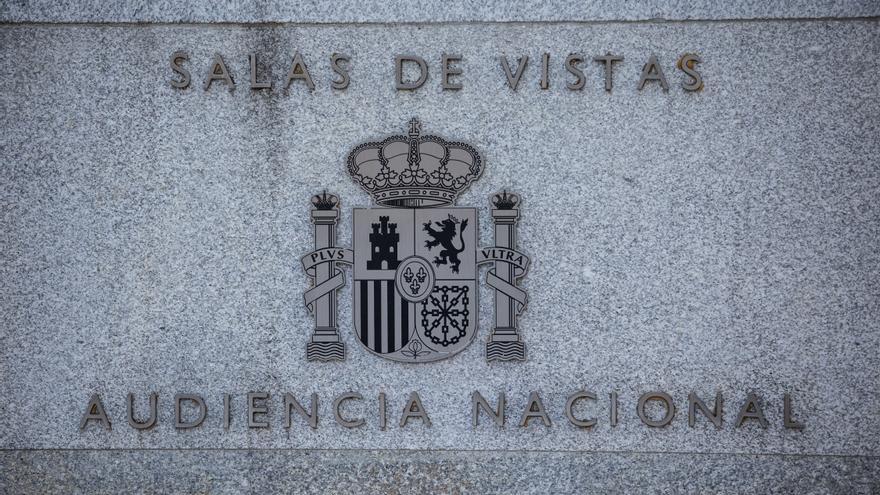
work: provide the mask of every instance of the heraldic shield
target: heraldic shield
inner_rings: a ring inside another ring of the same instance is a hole
[[[478,329],[478,265],[490,264],[485,283],[495,291],[495,325],[485,348],[488,361],[524,360],[525,350],[516,321],[526,305],[526,293],[518,286],[529,265],[529,258],[516,250],[516,227],[519,216],[519,196],[504,191],[490,198],[496,245],[478,248],[478,211],[474,208],[454,206],[458,195],[482,174],[482,160],[478,152],[467,144],[421,133],[419,121],[412,119],[408,133],[358,145],[349,153],[347,166],[350,177],[371,196],[377,207],[353,209],[353,249],[337,246],[336,229],[340,213],[338,197],[325,191],[312,197],[311,221],[314,229],[315,249],[301,258],[303,269],[313,284],[303,295],[306,306],[314,317],[314,328],[306,349],[309,361],[343,361],[346,348],[337,330],[336,291],[347,284],[341,265],[352,265],[353,323],[355,337],[371,352],[389,360],[404,362],[430,362],[447,358],[463,350],[474,340]]]
[[[354,210],[353,311],[355,332],[359,340],[367,349],[388,359],[410,362],[434,361],[451,356],[468,346],[476,334],[478,318],[478,296],[476,254],[477,213],[474,208],[373,208]]]

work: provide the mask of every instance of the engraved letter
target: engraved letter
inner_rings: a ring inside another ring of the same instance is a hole
[[[268,420],[259,421],[255,418],[257,414],[268,414],[268,408],[265,404],[261,406],[257,406],[255,400],[268,400],[269,394],[265,392],[253,392],[247,394],[247,399],[248,411],[247,415],[248,419],[248,427],[253,428],[268,428],[269,426]]]
[[[204,84],[204,90],[208,91],[211,85],[214,80],[223,80],[228,86],[231,93],[235,88],[235,84],[232,77],[229,73],[223,60],[220,54],[215,54],[208,77]]]
[[[473,427],[478,426],[479,414],[481,408],[488,414],[490,415],[497,426],[503,427],[505,420],[505,395],[502,391],[498,396],[498,404],[497,409],[493,410],[489,404],[485,399],[478,391],[474,391],[472,395],[472,404],[473,408],[472,423]]]
[[[250,89],[271,89],[272,85],[272,82],[257,82],[257,57],[255,53],[249,54],[250,68]]]
[[[128,422],[130,426],[136,429],[148,429],[152,427],[156,424],[157,414],[157,409],[158,393],[150,393],[149,400],[150,414],[147,420],[140,422],[134,418],[134,394],[130,393],[128,395]]]
[[[612,55],[609,51],[605,56],[595,57],[594,62],[604,63],[605,75],[604,81],[605,81],[604,87],[607,92],[612,91],[613,83],[613,62],[624,61],[624,57]]]
[[[568,71],[577,77],[576,81],[572,83],[570,82],[565,84],[568,90],[582,90],[585,84],[585,78],[583,73],[577,65],[583,62],[583,58],[578,54],[573,53],[567,57],[564,66]]]
[[[294,79],[299,79],[304,80],[307,86],[310,90],[314,90],[315,86],[305,63],[300,53],[297,51],[294,56],[291,67],[286,80],[285,89],[288,89]]]
[[[746,401],[743,405],[737,417],[735,426],[740,428],[746,419],[755,419],[758,421],[762,428],[767,428],[768,423],[767,422],[759,402],[760,398],[751,392],[747,397]]]
[[[386,397],[385,393],[381,392],[379,394],[379,414],[380,430],[385,431],[387,426],[386,401]]]
[[[223,423],[224,429],[228,430],[230,425],[230,418],[231,398],[230,394],[224,394],[224,414]]]
[[[446,89],[458,90],[463,88],[462,83],[454,83],[450,82],[449,77],[453,75],[461,75],[463,70],[459,67],[450,67],[449,63],[460,63],[463,56],[454,54],[452,55],[442,54],[441,81],[441,88]]]
[[[571,424],[578,427],[583,427],[583,428],[595,426],[597,422],[596,418],[583,420],[575,418],[573,411],[574,403],[583,399],[596,400],[596,396],[594,393],[586,391],[579,391],[569,397],[565,407],[565,414]]]
[[[410,418],[417,418],[422,419],[426,427],[431,427],[431,422],[426,411],[423,407],[419,396],[417,392],[412,392],[410,395],[406,405],[404,408],[403,414],[400,421],[400,427],[405,427]]]
[[[667,425],[673,420],[675,413],[675,408],[671,396],[663,392],[649,392],[640,396],[638,401],[637,412],[639,417],[644,424],[653,427],[662,427]],[[659,420],[653,420],[648,417],[645,412],[645,405],[650,400],[657,400],[663,402],[666,410],[665,416]]]
[[[350,78],[347,68],[341,65],[341,62],[345,62],[347,65],[350,61],[350,57],[344,54],[334,53],[331,57],[331,69],[337,74],[341,76],[341,79],[331,81],[331,88],[339,90],[345,89],[349,86]]]
[[[422,86],[425,82],[428,76],[428,71],[426,63],[421,57],[415,56],[402,55],[395,57],[395,84],[397,90],[413,90]],[[411,62],[415,63],[419,66],[420,74],[419,78],[413,82],[403,82],[403,62]]]
[[[617,392],[612,391],[610,394],[610,427],[616,427],[618,423],[618,396]]]
[[[541,418],[541,419],[545,427],[551,427],[551,421],[545,410],[542,402],[537,392],[534,391],[530,393],[528,402],[520,421],[519,426],[523,427],[528,426],[529,421],[534,418]]]
[[[91,397],[80,423],[80,430],[84,430],[89,420],[96,420],[101,422],[107,430],[111,430],[111,423],[106,413],[99,394],[95,394]]]
[[[365,424],[365,420],[358,418],[359,419],[349,420],[343,418],[340,411],[342,402],[348,400],[355,399],[359,400],[363,399],[362,395],[358,393],[350,392],[341,395],[334,400],[333,405],[334,416],[337,422],[344,427],[349,428],[353,428],[361,426]]]
[[[316,393],[311,394],[310,412],[306,411],[291,393],[284,393],[285,428],[291,428],[291,413],[294,408],[303,418],[307,419],[309,424],[312,429],[316,429],[318,418],[317,412],[318,406],[318,398]]]
[[[543,91],[549,88],[549,53],[543,53],[542,58],[542,77],[540,83],[540,87]]]
[[[201,396],[194,394],[178,394],[174,396],[175,408],[175,427],[179,429],[187,429],[199,426],[205,420],[207,409],[204,401]],[[195,420],[187,422],[183,420],[182,415],[181,407],[184,400],[192,402],[198,407],[198,415]]]
[[[717,391],[714,406],[711,412],[706,405],[693,391],[688,397],[689,404],[688,413],[688,423],[690,427],[694,427],[695,423],[695,417],[697,408],[705,416],[718,428],[722,428],[723,401],[722,394]]]
[[[682,83],[682,87],[687,91],[700,91],[703,87],[703,81],[700,73],[696,69],[696,64],[701,63],[701,59],[695,54],[685,54],[678,61],[677,66],[689,76],[691,77],[692,81]]]
[[[515,74],[512,74],[507,60],[503,54],[500,58],[502,67],[505,73],[509,87],[516,92],[517,87],[527,65],[529,59],[528,55],[523,55],[519,60],[517,69]]]
[[[172,87],[182,89],[184,89],[188,87],[191,81],[191,76],[188,70],[179,65],[179,61],[188,61],[188,54],[183,51],[175,51],[170,58],[170,66],[173,71],[181,76],[181,80],[176,80],[172,79],[170,82]]]
[[[663,90],[664,91],[668,91],[669,86],[662,70],[657,60],[656,56],[652,55],[651,56],[643,68],[638,85],[637,89],[642,90],[647,82],[648,81],[659,81]]]
[[[797,429],[799,430],[804,428],[804,424],[796,421],[792,418],[792,414],[791,397],[789,394],[784,394],[784,425],[786,428]]]

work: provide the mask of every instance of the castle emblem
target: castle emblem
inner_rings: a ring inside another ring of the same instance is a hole
[[[359,145],[348,156],[348,173],[373,199],[378,207],[353,209],[353,249],[336,246],[336,227],[340,213],[338,197],[325,192],[312,198],[311,218],[314,227],[315,249],[302,258],[303,267],[314,284],[305,294],[305,303],[314,317],[315,326],[307,350],[308,360],[344,360],[345,350],[337,327],[337,290],[345,286],[345,277],[340,265],[352,265],[353,329],[358,342],[369,351],[389,360],[404,362],[430,362],[450,357],[467,347],[477,336],[479,264],[491,264],[485,282],[494,290],[495,325],[487,343],[486,354],[488,361],[525,360],[525,348],[516,322],[526,303],[526,293],[517,285],[528,269],[529,257],[516,250],[516,228],[519,217],[519,196],[504,191],[490,198],[496,245],[478,248],[477,208],[455,206],[456,197],[481,175],[483,164],[478,151],[466,144],[421,134],[419,121],[411,120],[408,134]]]

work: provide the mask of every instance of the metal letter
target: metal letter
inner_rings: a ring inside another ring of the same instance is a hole
[[[497,409],[493,409],[482,395],[478,391],[474,391],[472,395],[472,405],[473,409],[472,420],[472,426],[475,428],[478,424],[479,415],[481,407],[487,414],[489,414],[497,426],[503,427],[505,422],[505,395],[502,391],[498,396],[498,404]]]
[[[423,407],[419,396],[417,392],[412,392],[410,395],[400,420],[400,427],[403,428],[408,422],[410,418],[417,418],[422,419],[426,427],[431,427],[431,422],[426,411]]]
[[[756,394],[749,393],[745,402],[740,410],[736,420],[735,426],[740,428],[746,419],[756,419],[762,428],[767,428],[768,424],[761,407],[759,403],[760,399]]]
[[[422,86],[426,81],[428,74],[427,64],[425,62],[423,58],[416,56],[402,55],[395,57],[395,84],[397,90],[413,90]],[[402,66],[404,61],[416,63],[419,66],[420,76],[415,82],[403,82],[403,70]]]
[[[648,81],[659,81],[663,90],[664,91],[668,91],[669,85],[655,55],[651,55],[648,61],[643,68],[638,85],[637,89],[642,90],[647,82]]]
[[[311,394],[310,412],[306,411],[291,393],[285,393],[284,397],[285,421],[284,428],[291,428],[291,409],[295,409],[299,415],[308,420],[309,426],[313,429],[317,429],[318,416],[317,412],[318,408],[318,397],[316,393]]]
[[[542,58],[542,76],[540,82],[540,87],[543,91],[549,88],[549,53],[543,53]]]
[[[315,86],[305,63],[300,53],[297,51],[294,56],[290,70],[288,73],[285,88],[288,89],[294,79],[304,80],[307,86],[310,90],[314,90]]]
[[[334,416],[337,422],[344,427],[349,428],[353,428],[361,426],[365,424],[364,420],[360,418],[352,420],[347,420],[343,418],[340,411],[341,405],[343,401],[356,399],[359,400],[364,399],[360,393],[350,392],[341,395],[334,400],[333,405]]]
[[[610,392],[610,424],[612,427],[616,427],[618,423],[618,396],[617,392]]]
[[[694,427],[695,423],[695,417],[697,409],[713,423],[715,427],[720,429],[722,425],[723,405],[723,398],[720,391],[716,393],[715,403],[711,412],[706,405],[695,393],[691,392],[688,396],[689,405],[688,410],[688,423],[690,427]]]
[[[385,432],[387,424],[387,416],[386,412],[387,406],[386,401],[386,397],[385,393],[379,392],[379,414],[380,430]]]
[[[223,80],[228,86],[231,93],[235,88],[235,84],[232,77],[228,71],[221,55],[218,52],[214,57],[208,77],[204,84],[204,90],[208,91],[211,85],[214,80]]]
[[[187,429],[199,426],[205,420],[207,409],[204,401],[201,396],[194,394],[178,394],[174,396],[175,410],[175,427],[179,429]],[[195,420],[188,422],[183,421],[181,407],[183,401],[187,400],[195,403],[199,410],[199,414]]]
[[[576,401],[585,399],[596,400],[596,396],[594,393],[586,391],[580,391],[568,397],[565,408],[565,414],[571,424],[578,427],[583,427],[583,428],[595,426],[597,423],[597,419],[592,419],[582,420],[575,418],[573,411],[573,406]]]
[[[128,422],[130,426],[136,429],[143,430],[151,428],[156,424],[157,416],[157,409],[158,393],[151,393],[149,397],[149,402],[150,414],[147,420],[140,422],[134,419],[134,394],[130,393],[128,395]]]
[[[519,58],[518,62],[518,66],[515,74],[512,74],[507,60],[503,54],[500,58],[502,67],[505,73],[509,87],[516,92],[517,87],[527,65],[529,57],[526,54]]]
[[[225,430],[228,430],[230,426],[230,416],[231,402],[231,398],[230,394],[224,394],[224,411],[223,426]]]
[[[334,53],[331,57],[331,69],[337,74],[341,76],[341,80],[331,80],[331,88],[339,90],[345,89],[349,86],[350,78],[347,68],[342,66],[340,62],[350,63],[350,57],[345,54]]]
[[[609,51],[605,56],[595,57],[594,62],[604,63],[605,75],[605,84],[604,82],[605,91],[609,92],[612,91],[613,83],[613,63],[616,62],[623,61],[625,57],[612,55]]]
[[[582,56],[578,54],[572,53],[566,58],[564,66],[568,71],[577,77],[576,81],[572,83],[565,83],[568,90],[581,90],[585,84],[585,78],[581,69],[576,65],[584,62]]]
[[[678,68],[685,72],[688,76],[692,77],[692,81],[682,83],[682,87],[687,91],[698,91],[703,89],[703,82],[701,74],[696,69],[696,64],[701,63],[702,62],[698,55],[689,53],[682,56],[677,63]]]
[[[173,71],[181,76],[181,80],[176,80],[172,79],[170,82],[172,87],[182,89],[184,89],[188,87],[191,81],[191,76],[188,70],[179,65],[178,61],[188,61],[188,54],[183,51],[175,51],[170,58],[170,66]]]
[[[449,81],[449,76],[462,74],[462,69],[459,67],[449,67],[449,63],[460,63],[463,57],[459,54],[454,54],[452,55],[442,54],[441,81],[441,85],[442,89],[447,89],[458,90],[463,88],[462,83],[453,83]]]
[[[792,413],[791,396],[788,394],[784,394],[784,426],[787,428],[800,430],[804,428],[804,424],[796,421],[792,417]]]
[[[250,89],[271,89],[272,85],[272,82],[257,82],[257,57],[256,53],[249,54],[250,68]]]
[[[268,400],[269,394],[265,392],[253,392],[247,394],[248,412],[248,427],[253,428],[268,428],[269,426],[268,420],[262,421],[257,421],[256,414],[268,414],[268,408],[266,405],[258,406],[255,403],[256,400]]]
[[[675,407],[672,401],[672,397],[668,394],[664,392],[655,391],[646,393],[640,396],[638,401],[637,412],[640,419],[647,425],[653,427],[662,427],[667,425],[673,420],[675,413]],[[650,419],[645,413],[645,404],[651,400],[657,400],[663,402],[666,409],[666,414],[661,420],[657,421]]]
[[[550,427],[551,423],[550,419],[545,410],[542,402],[537,392],[532,391],[529,396],[528,403],[526,407],[519,423],[519,427],[526,427],[531,419],[540,417],[545,427]]]
[[[89,420],[96,420],[101,422],[107,430],[111,430],[111,423],[106,413],[99,394],[94,394],[90,399],[85,412],[80,423],[80,430],[84,430]]]

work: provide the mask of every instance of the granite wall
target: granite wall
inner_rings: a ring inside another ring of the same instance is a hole
[[[0,485],[10,492],[140,492],[341,491],[546,492],[550,491],[880,493],[880,203],[879,7],[872,2],[708,5],[640,2],[628,6],[547,2],[541,7],[461,2],[418,10],[406,3],[342,2],[331,7],[240,3],[221,11],[205,2],[102,5],[8,2],[0,7],[0,158]],[[420,117],[425,132],[472,144],[485,158],[484,176],[461,195],[458,204],[481,207],[479,233],[483,245],[492,239],[487,197],[506,187],[524,197],[518,244],[534,261],[522,284],[531,301],[520,322],[529,357],[525,363],[486,363],[485,343],[493,323],[490,288],[480,289],[480,334],[464,352],[437,364],[409,365],[380,359],[361,348],[351,328],[351,286],[341,289],[339,315],[347,356],[343,363],[309,363],[304,352],[313,323],[301,297],[309,282],[298,259],[312,248],[309,196],[326,188],[341,197],[340,245],[351,244],[351,207],[370,207],[371,200],[345,173],[345,156],[359,143],[405,132],[410,117]],[[639,395],[656,389],[672,395],[677,415],[666,428],[648,428],[635,413]],[[395,90],[393,61],[397,54],[416,54],[428,61],[429,79],[418,91]],[[175,429],[173,395],[201,394],[208,416],[198,428]],[[317,392],[319,423],[314,430],[298,417],[285,429],[282,395],[288,391],[305,403]],[[146,431],[127,425],[126,395],[132,392],[144,414],[149,393],[158,392],[158,424]],[[476,390],[493,403],[505,392],[507,421],[501,428],[484,416],[472,427],[471,393]],[[711,404],[717,392],[725,397],[720,429],[701,416],[688,425],[688,395],[692,391]],[[577,415],[599,419],[595,428],[575,428],[564,415],[567,396],[584,388],[600,396],[575,408]],[[246,394],[267,391],[269,428],[248,428]],[[345,429],[333,419],[332,400],[348,390],[365,396],[344,406],[347,415],[365,418],[364,427]],[[704,89],[690,93],[676,61],[685,53],[698,53]],[[441,54],[461,54],[461,91],[441,89]],[[531,391],[539,392],[552,422],[517,426]],[[517,91],[510,90],[498,57],[531,57]],[[398,424],[409,393],[418,392],[432,423]],[[316,87],[283,84],[295,51],[302,53]],[[91,395],[99,393],[113,426],[79,424]],[[570,53],[584,54],[585,88],[571,91],[563,62]],[[185,50],[192,83],[186,89],[173,88],[169,56]],[[214,54],[221,53],[236,84],[203,86]],[[332,89],[331,55],[348,54],[351,82],[346,90]],[[637,87],[643,65],[655,54],[670,84]],[[614,90],[605,92],[603,68],[590,59],[610,51],[625,58],[614,66]],[[768,422],[735,420],[750,393],[757,395]],[[260,78],[274,82],[273,90],[249,90],[249,53],[257,53]],[[784,426],[783,395],[790,395],[797,429]],[[378,393],[387,395],[388,428],[380,429]],[[541,89],[541,58],[549,53],[549,88]],[[619,394],[618,425],[612,426],[610,392]],[[231,396],[230,425],[224,428],[224,393]]]

